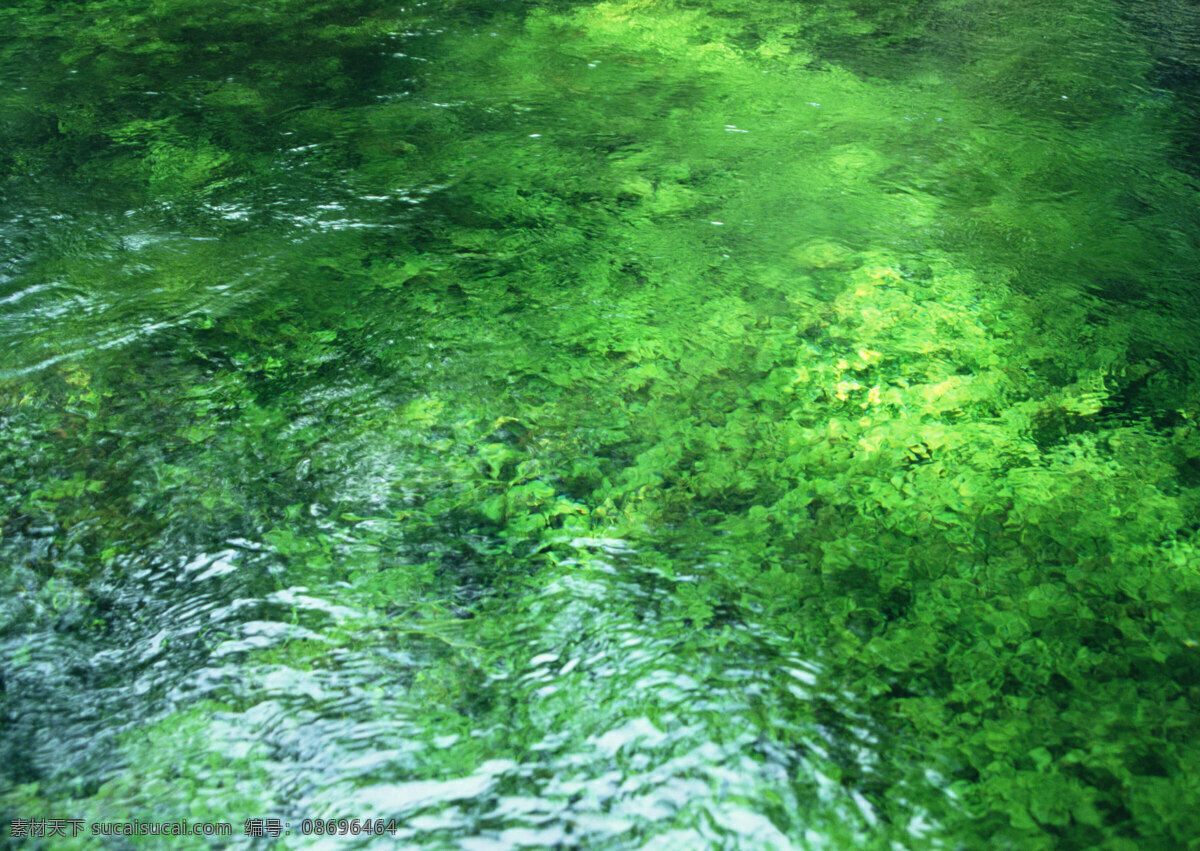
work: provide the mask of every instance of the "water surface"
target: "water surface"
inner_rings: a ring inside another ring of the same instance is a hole
[[[24,847],[547,848],[1184,848],[1200,834],[1196,705],[1200,698],[1200,436],[1197,409],[1197,20],[1182,3],[968,4],[681,2],[368,4],[352,1],[23,3],[0,11],[0,116],[8,143],[0,156],[0,481],[4,500],[0,549],[0,805],[6,819],[230,823],[228,838],[9,838]],[[330,836],[309,820],[384,819],[383,836]]]

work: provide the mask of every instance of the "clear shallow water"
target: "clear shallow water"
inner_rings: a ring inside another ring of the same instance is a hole
[[[227,847],[616,848],[1185,847],[1195,832],[1195,706],[1200,694],[1197,556],[1195,50],[1187,10],[1166,4],[1001,7],[684,4],[369,6],[352,3],[176,4],[147,12],[116,1],[68,10],[32,1],[2,13],[13,38],[2,54],[5,276],[0,285],[0,480],[5,484],[0,625],[4,818],[231,822]],[[396,833],[372,838],[301,836],[303,818],[395,818]],[[281,819],[293,831],[274,840],[243,835],[246,818]],[[106,839],[110,847],[209,847],[214,840]],[[26,841],[28,848],[96,844],[83,836]]]

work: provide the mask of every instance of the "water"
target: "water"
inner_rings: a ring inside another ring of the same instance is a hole
[[[31,0],[0,11],[4,269],[0,269],[0,583],[0,803],[13,847],[549,848],[1186,848],[1200,830],[1194,779],[1200,687],[1200,428],[1197,423],[1197,20],[1184,4],[863,4],[455,2],[439,6],[349,2],[61,4]],[[225,837],[149,835],[149,823],[229,824]],[[77,818],[80,836],[13,836]],[[147,835],[110,835],[137,820]]]

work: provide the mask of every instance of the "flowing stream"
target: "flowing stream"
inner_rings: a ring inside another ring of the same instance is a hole
[[[0,472],[0,796],[4,841],[18,848],[792,849],[1191,848],[1200,830],[1200,12],[1182,0],[967,2],[680,0],[533,3],[523,0],[18,1],[0,8]]]

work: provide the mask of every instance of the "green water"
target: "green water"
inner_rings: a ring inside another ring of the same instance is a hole
[[[1200,14],[1175,2],[804,2],[641,0],[593,3],[156,0],[14,0],[0,11],[0,238],[0,802],[6,842],[25,848],[781,849],[785,848],[1200,848]],[[231,823],[229,838],[92,838],[91,825],[131,820]],[[394,819],[383,836],[305,836],[304,819]],[[81,836],[13,838],[11,820],[81,819]],[[291,833],[249,837],[247,819],[278,819]]]

